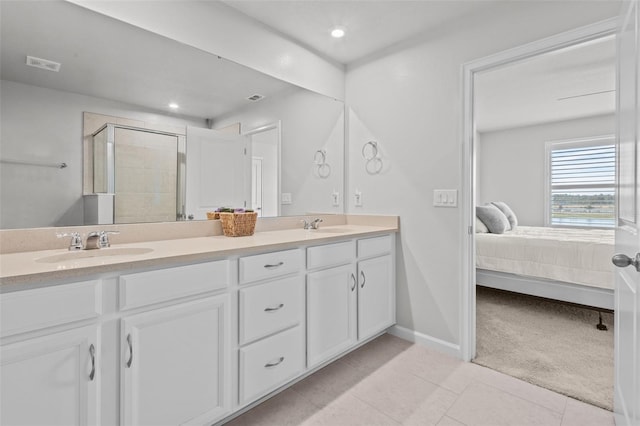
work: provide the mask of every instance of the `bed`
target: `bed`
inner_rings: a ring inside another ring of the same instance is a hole
[[[610,260],[614,252],[614,230],[577,229],[518,226],[515,229],[502,234],[484,233],[476,233],[476,283],[483,286],[543,297],[599,308],[612,310],[614,306],[613,290],[614,286],[613,266]]]

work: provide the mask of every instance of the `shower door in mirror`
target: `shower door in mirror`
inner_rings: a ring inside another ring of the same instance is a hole
[[[179,193],[179,150],[180,141],[178,135],[138,128],[108,124],[94,134],[93,157],[93,179],[94,193],[112,197],[112,201],[105,200],[113,210],[113,223],[134,223],[168,221],[176,221]]]

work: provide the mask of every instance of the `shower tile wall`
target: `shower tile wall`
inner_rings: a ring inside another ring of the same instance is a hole
[[[168,221],[176,221],[176,212],[177,152],[177,137],[135,130],[115,128],[115,223],[126,223]]]

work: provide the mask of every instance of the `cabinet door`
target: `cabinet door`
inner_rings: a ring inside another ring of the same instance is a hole
[[[138,314],[122,320],[122,350],[123,390],[122,395],[123,425],[151,425],[210,424],[230,413],[229,326],[229,302],[227,294]]]
[[[94,325],[2,346],[1,353],[1,392],[0,425],[99,425],[98,413],[99,401],[98,327]]]
[[[358,340],[362,340],[377,334],[395,323],[395,290],[393,264],[391,254],[358,262]]]
[[[307,277],[307,361],[308,367],[313,367],[351,347],[356,341],[356,306],[357,285],[354,268],[351,264],[335,268],[311,273]]]

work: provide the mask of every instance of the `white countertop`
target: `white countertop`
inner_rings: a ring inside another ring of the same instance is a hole
[[[41,282],[49,280],[71,279],[87,275],[159,266],[167,266],[167,262],[176,263],[198,262],[214,258],[296,246],[326,243],[339,240],[398,231],[397,226],[373,226],[348,224],[335,226],[323,227],[317,230],[289,229],[256,233],[252,236],[244,237],[214,236],[131,243],[114,245],[110,248],[72,252],[65,249],[34,251],[5,254],[0,255],[0,285],[14,284]],[[121,254],[128,252],[135,252],[137,248],[140,254]]]

